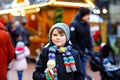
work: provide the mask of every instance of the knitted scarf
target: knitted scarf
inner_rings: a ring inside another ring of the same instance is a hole
[[[67,73],[73,72],[77,70],[76,67],[74,57],[71,55],[70,50],[72,49],[71,46],[62,47],[58,48],[56,46],[52,46],[50,47],[49,48],[49,52],[48,59],[51,60],[55,60],[56,62],[55,57],[56,51],[59,51],[57,52],[62,53],[64,64],[66,70],[66,74]],[[54,75],[52,76],[48,70],[46,73],[46,79],[49,80],[58,80],[57,75],[57,68],[56,67],[53,69]]]

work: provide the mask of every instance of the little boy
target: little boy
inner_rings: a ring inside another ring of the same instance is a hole
[[[69,42],[70,37],[70,33],[69,29],[67,25],[63,23],[57,23],[53,25],[49,32],[49,43],[45,46],[43,48],[39,57],[39,59],[37,63],[36,64],[35,70],[33,74],[33,80],[83,80],[81,79],[85,76],[83,76],[83,72],[80,71],[82,71],[81,68],[81,64],[79,54],[77,50],[76,52],[76,50],[72,48],[71,44]]]

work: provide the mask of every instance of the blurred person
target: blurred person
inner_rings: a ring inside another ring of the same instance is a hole
[[[12,37],[14,34],[15,43],[15,47],[17,43],[17,42],[22,40],[21,31],[21,27],[22,27],[19,21],[15,21],[14,24],[14,26],[11,31],[12,31]]]
[[[70,43],[69,42],[70,34],[68,33],[70,33],[69,29],[67,25],[63,23],[57,23],[53,25],[49,32],[49,43],[43,47],[40,56],[39,54],[39,59],[36,64],[35,71],[33,73],[33,80],[82,80],[83,74],[81,71],[81,64],[79,54],[77,50],[73,49]]]
[[[23,41],[27,47],[28,45],[29,47],[30,43],[29,39],[30,33],[27,31],[26,26],[26,22],[22,22],[21,25],[19,21],[15,21],[15,25],[14,30],[15,32],[18,36],[16,40],[16,42],[19,41]]]
[[[14,22],[12,21],[8,21],[8,22],[6,26],[11,38],[12,42],[15,48],[16,42],[17,44],[16,40],[18,37],[18,35],[14,29]]]
[[[5,18],[0,18],[0,22],[4,25],[6,26],[7,20],[6,22]]]
[[[29,38],[30,34],[27,30],[26,27],[26,22],[22,22],[21,31],[21,35],[22,41],[26,44],[24,45],[29,46],[30,44]]]
[[[11,20],[7,22],[6,27],[8,32],[9,32],[12,42],[13,46],[15,47],[18,40],[16,40],[18,37],[18,35],[14,29],[14,22]],[[10,80],[10,69],[8,68],[7,76],[7,80]]]
[[[14,59],[14,48],[11,41],[9,34],[6,30],[6,28],[0,21],[0,80],[7,80],[7,72],[9,63],[13,60],[11,59]]]
[[[27,62],[26,57],[30,55],[30,51],[28,47],[26,46],[25,46],[24,42],[20,41],[19,42],[18,41],[16,45],[15,52],[16,58],[13,60],[9,66],[9,69],[16,70],[17,71],[18,79],[18,80],[22,80],[23,72],[26,68],[27,70]]]
[[[81,7],[79,12],[78,12],[70,25],[70,37],[71,35],[70,39],[72,43],[74,48],[80,51],[82,66],[84,71],[84,75],[88,80],[92,80],[92,78],[87,74],[86,69],[86,58],[81,54],[91,53],[93,52],[93,48],[92,37],[91,35],[89,22],[90,10],[87,8]]]

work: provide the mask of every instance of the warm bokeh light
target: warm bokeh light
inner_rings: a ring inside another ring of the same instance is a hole
[[[20,16],[20,12],[16,11],[13,11],[11,14],[11,15],[16,16]]]
[[[90,0],[85,0],[90,6],[91,8],[95,8],[95,7],[94,3]]]
[[[70,2],[65,2],[57,1],[53,3],[53,5],[64,6],[65,6],[78,7],[82,7],[80,6],[85,7],[90,7],[90,5],[84,3],[80,3]]]
[[[95,14],[100,14],[100,10],[98,9],[94,9],[93,12]]]
[[[104,8],[102,11],[105,15],[108,11],[107,10],[107,9]]]
[[[36,11],[39,12],[40,10],[40,8],[36,8]]]

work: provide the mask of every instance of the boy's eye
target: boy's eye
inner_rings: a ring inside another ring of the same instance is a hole
[[[53,34],[53,36],[57,36],[57,34]]]
[[[64,34],[58,34],[60,35],[56,34],[51,35],[54,36],[64,36]]]
[[[64,34],[59,35],[62,36],[64,36]]]

